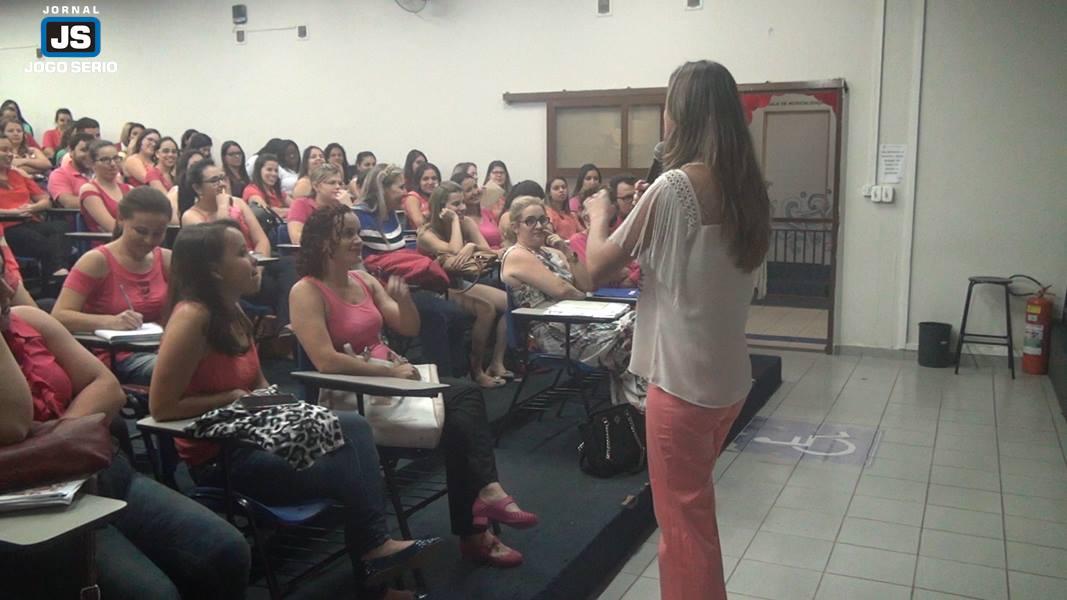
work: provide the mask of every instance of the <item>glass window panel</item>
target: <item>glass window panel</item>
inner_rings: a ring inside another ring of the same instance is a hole
[[[604,168],[616,168],[621,166],[621,112],[619,108],[592,107],[594,108],[561,108],[556,110],[556,147],[557,165],[561,168],[577,168],[586,163],[592,163]]]
[[[654,146],[660,141],[661,115],[661,107],[657,105],[647,105],[645,106],[632,106],[629,111],[628,126],[628,149],[629,167],[632,169],[651,165]]]

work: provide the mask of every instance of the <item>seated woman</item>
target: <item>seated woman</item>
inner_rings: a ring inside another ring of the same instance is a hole
[[[360,233],[363,243],[363,254],[365,259],[371,255],[415,250],[416,240],[407,238],[396,214],[405,193],[403,172],[398,166],[380,162],[365,176],[360,204],[353,209],[360,222]],[[422,325],[419,333],[424,355],[446,376],[458,376],[468,371],[469,359],[461,344],[453,343],[452,340],[463,339],[470,320],[469,314],[457,304],[432,291],[421,289],[412,295],[419,312]],[[493,308],[486,303],[482,310],[491,315]]]
[[[85,332],[99,329],[133,330],[148,322],[161,324],[166,297],[171,254],[169,250],[161,248],[171,217],[171,204],[163,194],[154,188],[143,186],[129,192],[119,203],[118,238],[86,253],[75,263],[52,310],[53,316],[71,332]],[[116,364],[110,365],[122,383],[149,385],[157,354],[150,352],[121,352],[116,354]],[[110,353],[101,351],[96,354],[106,364],[110,364]]]
[[[54,121],[56,127],[44,133],[41,144],[41,151],[51,160],[55,156],[56,152],[64,146],[61,141],[64,133],[69,129],[73,121],[72,114],[70,110],[66,108],[60,108],[55,112]]]
[[[294,199],[302,197],[311,197],[313,193],[309,176],[310,172],[326,162],[326,156],[323,150],[316,146],[307,146],[304,151],[301,160],[300,169],[298,172],[298,179],[293,189],[291,196]]]
[[[602,179],[600,171],[594,164],[588,163],[581,166],[576,181],[573,194],[569,201],[569,208],[573,213],[577,213],[581,210],[583,197],[581,193],[600,187]]]
[[[507,166],[502,160],[494,160],[489,164],[483,186],[487,186],[491,182],[503,189],[506,194],[510,192],[512,188],[512,184]]]
[[[517,307],[535,307],[549,300],[584,299],[585,293],[594,290],[592,279],[566,241],[551,232],[543,201],[532,197],[520,197],[513,202],[511,209],[511,237],[515,243],[502,256],[502,279],[508,285]],[[570,329],[570,357],[590,366],[607,368],[611,376],[613,403],[628,402],[643,411],[647,382],[628,371],[636,313],[628,311],[613,323],[572,325]],[[529,329],[531,340],[542,352],[563,355],[565,346],[565,327],[562,323],[536,322]]]
[[[514,376],[504,368],[503,360],[507,345],[506,323],[507,297],[503,290],[484,283],[476,283],[463,290],[453,289],[448,292],[449,299],[457,303],[476,318],[472,331],[471,378],[483,388],[498,387],[505,384],[504,378]],[[445,255],[469,255],[476,251],[493,252],[474,221],[465,216],[464,192],[456,183],[446,182],[435,189],[430,199],[431,220],[418,231],[417,248],[423,253],[436,258]],[[485,354],[495,321],[496,335],[494,350],[488,369],[485,369]],[[493,308],[492,312],[485,310],[486,303]]]
[[[156,149],[155,160],[156,168],[149,183],[153,187],[166,194],[176,183],[176,167],[178,156],[178,144],[170,135],[161,139]]]
[[[17,169],[28,177],[37,180],[45,179],[48,172],[52,166],[50,159],[39,149],[28,144],[28,137],[21,123],[16,119],[2,119],[0,123],[0,133],[12,143],[14,154],[12,161],[12,168]]]
[[[485,239],[491,249],[499,250],[502,244],[502,240],[494,213],[489,208],[483,208],[482,203],[483,190],[478,186],[476,174],[472,174],[468,169],[454,174],[451,178],[452,182],[461,186],[464,196],[463,201],[465,206],[464,215],[476,223],[481,234]]]
[[[191,167],[186,175],[181,195],[195,199],[190,209],[181,216],[182,227],[195,224],[210,222],[220,219],[228,219],[236,222],[245,239],[246,249],[260,257],[271,257],[270,242],[248,204],[242,200],[225,193],[225,177],[220,169],[209,159],[203,159]],[[262,279],[259,291],[246,299],[252,303],[274,307],[277,327],[281,328],[289,323],[288,292],[297,279],[293,257],[281,257],[279,261],[258,268]]]
[[[576,234],[585,230],[587,226],[581,222],[575,212],[571,211],[568,195],[568,183],[563,177],[555,177],[549,181],[545,188],[547,195],[546,209],[555,233],[564,239],[569,240]]]
[[[173,255],[167,326],[150,389],[150,410],[153,418],[164,421],[197,417],[213,409],[228,405],[252,391],[268,385],[260,366],[250,321],[240,308],[239,298],[257,293],[258,281],[255,261],[246,248],[245,236],[231,221],[185,226],[176,239]],[[311,467],[296,471],[285,459],[263,450],[245,447],[234,450],[229,456],[232,484],[235,490],[267,503],[289,504],[327,497],[342,505],[345,515],[345,539],[357,580],[377,582],[392,575],[440,539],[397,541],[389,538],[385,515],[379,461],[370,426],[357,413],[338,413],[345,446],[316,460]],[[199,485],[223,485],[218,445],[204,440],[176,440],[180,457],[190,466],[190,474]],[[386,597],[406,597],[397,593]],[[222,174],[216,166],[210,170]]]
[[[71,245],[65,235],[69,228],[66,222],[42,220],[39,215],[52,205],[48,195],[31,179],[12,167],[13,147],[9,139],[0,136],[0,215],[26,218],[20,221],[3,223],[4,235],[13,252],[18,256],[35,258],[41,262],[42,275],[62,276],[66,274]]]
[[[421,150],[415,149],[410,149],[406,156],[403,170],[404,180],[404,189],[409,192],[417,189],[416,184],[417,180],[415,176],[415,171],[429,160]]]
[[[163,187],[160,176],[155,163],[155,154],[162,136],[157,129],[148,128],[142,131],[140,135],[135,138],[122,165],[122,169],[126,182],[132,186],[150,185],[150,181],[156,181],[155,187],[166,194],[167,189]]]
[[[415,336],[419,329],[419,315],[403,279],[393,276],[385,286],[359,268],[362,262],[362,245],[358,231],[359,223],[354,214],[343,207],[329,207],[316,212],[308,220],[299,260],[302,277],[290,294],[293,329],[317,369],[325,373],[394,377],[418,379],[418,372],[381,342],[383,324],[403,335]],[[446,415],[442,443],[446,458],[452,531],[460,537],[463,556],[499,567],[519,566],[523,556],[500,542],[484,525],[488,519],[524,529],[537,523],[537,516],[521,511],[500,485],[496,471],[492,437],[481,392],[461,381],[445,379],[452,386],[445,394]],[[343,351],[346,344],[370,357],[390,362],[390,366],[369,362],[364,356],[352,356]]]
[[[568,239],[569,245],[578,257],[581,264],[587,267],[587,251],[590,219],[587,206],[588,199],[598,190],[594,189],[586,193],[580,217],[583,224],[583,230],[575,234]],[[641,276],[641,271],[637,260],[632,260],[629,264],[622,268],[611,278],[606,283],[606,287],[623,288],[636,288],[640,286]],[[622,203],[613,206],[616,214],[621,211]],[[616,221],[619,215],[615,214],[611,218]]]
[[[339,167],[332,164],[326,163],[317,166],[310,174],[311,188],[314,198],[300,197],[295,199],[289,213],[289,217],[286,224],[291,243],[300,244],[302,237],[302,231],[310,215],[317,210],[327,207],[340,206],[350,209],[343,201],[346,195]]]
[[[172,221],[173,224],[180,224],[180,218],[182,214],[190,208],[195,200],[195,196],[186,198],[187,205],[181,203],[180,190],[186,174],[192,166],[204,159],[200,153],[194,150],[186,149],[181,151],[178,157],[175,172],[176,177],[175,184],[167,193],[167,197],[175,211]]]
[[[265,207],[269,207],[281,217],[286,218],[291,203],[289,195],[283,192],[279,175],[279,161],[277,156],[269,153],[262,153],[256,158],[251,176],[251,183],[244,187],[241,198],[245,203],[255,203]]]
[[[501,202],[497,218],[500,234],[508,245],[514,241],[511,237],[511,218],[510,211],[512,204],[516,198],[524,196],[531,196],[539,199],[543,201],[545,197],[545,192],[539,183],[531,180],[523,180],[514,185]]]
[[[119,136],[118,153],[124,160],[129,155],[134,153],[131,151],[132,145],[145,129],[143,124],[135,122],[125,122],[122,128]]]
[[[245,156],[242,148],[236,141],[228,140],[221,145],[221,157],[224,171],[229,182],[230,193],[235,196],[243,198],[243,189],[251,182],[245,164]]]
[[[250,555],[248,546],[240,532],[202,505],[134,471],[123,453],[117,453],[110,466],[97,475],[97,494],[125,501],[128,505],[96,536],[95,565],[103,597],[120,599],[243,598],[249,575]],[[126,398],[114,376],[49,315],[32,307],[12,306],[12,289],[0,278],[0,445],[18,443],[26,437],[31,422],[104,413],[109,421],[116,416]],[[5,596],[46,598],[77,597],[77,569],[69,567],[77,554],[75,549],[63,545],[36,552],[0,555],[0,570],[3,574]]]
[[[324,150],[326,157],[328,163],[333,164],[338,167],[341,171],[343,182],[346,189],[349,187],[354,169],[348,162],[347,158],[347,154],[343,146],[336,141],[327,145]]]
[[[118,204],[125,195],[132,187],[121,180],[119,164],[121,160],[113,143],[106,140],[96,140],[89,145],[89,157],[93,161],[94,177],[80,189],[81,213],[88,231],[112,233],[116,224]]]
[[[407,229],[416,230],[423,226],[429,219],[430,214],[429,203],[429,197],[441,182],[440,170],[433,164],[427,162],[418,166],[414,173],[414,183],[409,186],[411,188],[402,200],[402,206],[406,219]]]

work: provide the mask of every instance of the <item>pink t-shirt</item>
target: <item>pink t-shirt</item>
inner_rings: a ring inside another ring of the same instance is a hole
[[[131,190],[131,186],[123,182],[117,184],[123,195],[118,199],[114,199],[102,188],[98,182],[94,180],[89,182],[92,187],[80,194],[81,212],[87,228],[91,232],[99,232],[103,231],[102,227],[94,220],[85,207],[85,199],[92,197],[97,197],[101,199],[105,208],[114,219],[118,219],[118,204],[122,197]]]
[[[292,222],[305,223],[312,213],[318,208],[315,199],[310,197],[299,197],[294,200],[287,215],[287,222]]]
[[[89,177],[78,170],[72,160],[53,170],[49,177],[47,186],[48,192],[53,199],[58,199],[61,194],[68,194],[78,195],[82,186],[89,182]]]
[[[45,132],[42,139],[42,144],[43,148],[52,148],[56,150],[60,149],[62,133],[58,128],[53,128]]]
[[[547,212],[556,234],[565,239],[569,239],[579,232],[584,230],[584,228],[574,212],[565,213],[567,212],[558,211],[551,207],[547,207]]]
[[[350,272],[348,277],[361,287],[365,295],[364,299],[357,304],[349,303],[323,282],[313,277],[302,278],[312,284],[320,291],[326,306],[326,324],[334,349],[339,352],[343,352],[344,345],[349,343],[358,355],[369,349],[371,357],[385,360],[389,359],[389,348],[383,343],[380,335],[383,325],[383,318],[374,301],[368,286],[357,274]]]
[[[242,199],[248,203],[253,196],[258,196],[268,203],[271,208],[285,208],[284,198],[276,194],[274,190],[270,190],[267,194],[256,185],[251,183],[246,185],[242,193]]]

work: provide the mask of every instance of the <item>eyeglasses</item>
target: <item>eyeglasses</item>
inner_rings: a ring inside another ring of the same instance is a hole
[[[122,159],[121,157],[117,156],[111,157],[101,157],[94,160],[101,164],[120,164]]]
[[[544,216],[538,217],[534,216],[530,216],[521,221],[528,227],[533,227],[537,225],[548,226],[551,222],[548,216]]]
[[[220,175],[210,178],[204,179],[202,183],[209,184],[217,184],[225,181],[226,177],[222,175]]]

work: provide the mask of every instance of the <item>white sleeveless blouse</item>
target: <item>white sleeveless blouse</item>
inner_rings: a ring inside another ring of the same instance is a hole
[[[644,205],[648,205],[649,222],[645,223],[632,253],[639,261],[643,276],[630,369],[667,392],[693,404],[709,407],[728,406],[745,399],[752,383],[745,329],[755,277],[736,268],[721,237],[721,225],[702,225],[696,194],[688,177],[683,171],[675,169],[663,173],[649,188],[624,222],[610,237],[610,241],[622,247]]]

